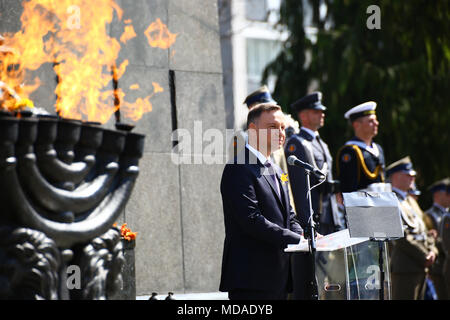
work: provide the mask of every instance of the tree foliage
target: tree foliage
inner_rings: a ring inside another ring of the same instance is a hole
[[[426,188],[433,182],[450,175],[449,161],[450,81],[450,1],[414,0],[410,1],[370,0],[306,0],[284,0],[281,5],[279,25],[287,28],[290,34],[281,53],[264,71],[263,82],[272,74],[278,76],[273,96],[287,112],[291,103],[305,95],[312,84],[317,83],[314,89],[323,92],[323,103],[327,107],[325,127],[320,131],[334,155],[353,133],[343,116],[348,109],[361,103],[372,100],[377,102],[377,115],[380,122],[379,133],[375,140],[382,145],[385,151],[387,165],[407,155],[411,157],[414,167],[418,171],[417,184],[422,193],[421,202],[424,208],[432,203]],[[312,7],[313,16],[312,23],[317,30],[317,39],[314,43],[306,38],[303,23],[304,3]],[[381,29],[369,29],[366,23],[371,14],[366,11],[370,5],[378,5],[381,15]],[[321,3],[327,6],[326,14],[321,16],[319,8]],[[311,62],[305,65],[305,52],[311,53]]]

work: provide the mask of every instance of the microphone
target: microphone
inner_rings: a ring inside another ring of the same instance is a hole
[[[288,157],[287,162],[289,165],[294,166],[300,167],[304,169],[314,173],[317,177],[322,178],[326,177],[325,176],[325,174],[321,171],[315,168],[311,165],[298,159],[295,155],[292,155]]]

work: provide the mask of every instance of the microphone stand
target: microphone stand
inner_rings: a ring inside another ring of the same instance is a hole
[[[380,271],[380,278],[379,280],[380,284],[379,293],[379,300],[385,300],[384,295],[384,287],[385,275],[384,271],[383,254],[383,250],[384,242],[388,239],[379,238],[381,239],[375,238],[370,238],[370,240],[376,242],[378,245],[379,258],[378,262]]]
[[[305,168],[306,178],[307,194],[309,206],[309,211],[310,215],[309,220],[308,230],[305,235],[308,237],[309,249],[311,261],[312,273],[312,279],[310,279],[311,291],[311,300],[318,300],[318,287],[316,279],[315,260],[316,247],[315,232],[315,227],[313,217],[313,212],[311,195],[310,180],[310,175],[311,171]]]

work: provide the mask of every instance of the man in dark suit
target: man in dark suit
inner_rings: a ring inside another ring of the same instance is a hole
[[[244,149],[233,161],[225,166],[221,182],[221,190],[224,214],[225,234],[220,290],[228,293],[230,300],[253,299],[286,299],[287,293],[291,290],[290,257],[284,250],[288,244],[298,244],[302,239],[303,230],[295,219],[295,213],[290,205],[287,185],[281,179],[282,171],[270,161],[270,154],[282,146],[285,138],[284,129],[284,117],[280,107],[269,102],[254,107],[249,113],[247,121],[249,140]]]

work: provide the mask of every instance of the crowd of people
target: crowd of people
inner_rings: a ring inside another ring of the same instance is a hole
[[[296,101],[290,106],[299,123],[289,115],[284,114],[272,97],[266,85],[247,96],[244,102],[249,110],[246,129],[235,136],[229,153],[232,155],[223,172],[221,184],[225,229],[225,237],[220,290],[228,292],[231,299],[312,299],[314,272],[310,262],[310,253],[297,253],[290,255],[282,250],[289,244],[296,244],[305,238],[312,219],[317,238],[346,228],[345,205],[342,194],[358,191],[394,192],[398,199],[404,237],[389,242],[389,267],[393,299],[410,300],[435,299],[444,300],[450,298],[450,179],[446,178],[438,181],[429,187],[433,200],[432,207],[423,212],[416,199],[420,193],[415,184],[416,172],[408,155],[386,167],[383,147],[373,141],[378,132],[378,122],[376,114],[377,102],[369,101],[351,108],[343,115],[354,131],[354,136],[344,144],[333,158],[328,146],[320,136],[319,131],[325,124],[325,113],[327,109],[322,103],[322,93],[313,92]],[[325,178],[310,175],[310,186],[319,186],[311,190],[311,200],[307,197],[308,185],[304,168],[288,165],[286,161],[291,155],[324,173]],[[235,159],[241,155],[245,163],[237,163]]]

